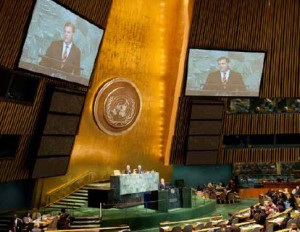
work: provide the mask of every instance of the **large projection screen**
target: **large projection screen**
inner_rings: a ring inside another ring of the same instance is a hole
[[[236,51],[218,50],[196,49],[189,49],[187,71],[187,78],[186,82],[185,95],[190,96],[259,96],[259,92],[263,69],[265,56],[265,52],[254,52]]]
[[[41,73],[53,77],[88,86],[90,81],[96,58],[103,35],[104,31],[81,17],[73,13],[69,10],[51,0],[37,0],[26,37],[18,67],[34,72]]]

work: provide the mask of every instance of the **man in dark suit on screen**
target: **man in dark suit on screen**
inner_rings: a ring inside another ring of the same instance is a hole
[[[75,35],[75,25],[70,22],[66,22],[64,26],[64,30],[63,39],[58,41],[53,41],[50,45],[45,54],[40,62],[40,65],[50,68],[54,69],[53,71],[57,70],[65,73],[74,74],[80,76],[80,72],[81,68],[80,69],[81,52],[79,48],[74,44],[73,39]]]
[[[229,65],[230,61],[228,57],[220,57],[217,61],[219,70],[209,74],[209,75],[205,84],[203,88],[203,91],[207,91],[208,95],[222,96],[239,95],[239,92],[244,92],[246,91],[246,87],[244,83],[243,78],[241,74],[232,70],[231,70]]]

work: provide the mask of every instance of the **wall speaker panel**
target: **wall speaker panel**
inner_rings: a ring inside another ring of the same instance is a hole
[[[33,169],[32,178],[52,177],[54,176],[65,175],[67,171],[68,166],[70,157],[52,157],[50,158],[41,158],[37,159]]]
[[[215,164],[217,163],[217,159],[218,151],[189,151],[188,153],[187,151],[186,165],[191,165],[208,164]]]
[[[221,134],[222,125],[222,121],[214,121],[203,120],[199,121],[190,121],[189,132],[190,135],[202,135],[200,134],[209,135],[217,135]]]
[[[220,136],[189,136],[188,139],[188,145],[187,150],[217,150],[219,146]]]
[[[77,132],[78,127],[80,120],[80,116],[63,115],[53,114],[48,114],[43,134],[58,135],[75,135]]]
[[[55,90],[52,96],[51,103],[49,111],[52,112],[64,113],[71,114],[75,114],[80,115],[84,104],[85,96],[83,95],[66,92],[56,91]]]
[[[38,152],[38,156],[46,156],[65,155],[70,155],[72,151],[74,141],[75,137],[73,136],[42,136],[41,142],[40,145]]]
[[[217,104],[218,105],[208,104],[193,104],[192,106],[191,115],[191,119],[222,119],[223,117],[223,105]]]

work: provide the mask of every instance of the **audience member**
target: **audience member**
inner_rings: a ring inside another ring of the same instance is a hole
[[[252,205],[251,207],[250,205],[249,216],[250,214],[249,219],[253,219],[256,212],[254,206]]]
[[[279,229],[285,229],[289,220],[293,219],[292,218],[290,213],[287,213],[286,216],[280,225]]]
[[[11,219],[9,227],[10,227],[10,232],[22,232],[23,226],[23,222],[20,218],[19,219],[17,214],[16,214],[14,214],[12,219]]]
[[[296,186],[296,190],[295,194],[296,196],[300,196],[300,190],[299,186]]]
[[[69,227],[69,215],[63,207],[61,210],[61,213],[58,220],[57,225],[57,229],[68,229]]]
[[[224,221],[221,225],[221,227],[220,231],[223,232],[230,232],[231,231],[230,228],[228,228],[226,223]]]
[[[210,182],[207,184],[207,188],[209,192],[211,192],[215,191],[213,184]]]
[[[299,230],[296,223],[292,223],[290,227],[289,232],[299,232]]]
[[[228,190],[231,192],[237,192],[236,185],[234,178],[233,178],[229,181],[228,186]]]
[[[255,223],[259,224],[261,215],[261,209],[257,209],[259,210],[255,210],[255,213],[253,219],[257,222]]]
[[[32,223],[33,220],[32,220],[30,212],[26,212],[23,218],[24,225],[25,223],[26,225],[30,223]]]
[[[42,231],[39,227],[39,223],[35,223],[34,226],[34,228],[30,231],[33,232],[42,232]]]
[[[271,198],[274,193],[274,190],[272,189],[268,189],[267,193],[265,195],[270,198]]]
[[[34,223],[33,225],[33,220],[32,220],[30,212],[26,212],[24,215],[23,220],[23,225],[24,229],[28,230],[26,231],[31,231],[33,227]]]
[[[259,218],[257,223],[264,226],[266,222],[267,215],[265,210],[263,209],[261,209],[261,211],[259,215]]]
[[[196,189],[197,189],[198,192],[203,192],[203,189],[199,184]]]
[[[286,207],[286,206],[285,202],[281,199],[279,199],[276,206],[277,206],[277,207],[279,211],[280,212],[281,212],[285,211]]]
[[[288,202],[290,203],[290,207],[291,207],[295,210],[297,210],[298,209],[297,200],[294,195],[295,194],[290,193],[290,198],[289,196]]]
[[[267,205],[265,207],[265,211],[267,215],[273,214],[279,211],[275,204],[271,201],[273,200],[269,200]]]
[[[231,225],[230,231],[233,232],[240,232],[241,231],[240,227],[239,227],[235,225]]]
[[[41,214],[37,208],[34,208],[32,211],[32,220],[41,219],[42,214],[41,216]]]
[[[232,222],[234,218],[234,215],[232,213],[228,213],[229,218],[227,224],[228,225],[232,225]]]
[[[281,190],[279,190],[279,199],[282,199],[284,203],[287,199],[287,197],[285,193]],[[274,201],[273,200],[273,202],[274,202]]]

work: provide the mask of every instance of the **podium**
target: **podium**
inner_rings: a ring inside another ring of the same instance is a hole
[[[144,197],[144,201],[146,202],[145,206],[146,208],[150,208],[156,210],[160,212],[168,212],[169,209],[180,208],[182,205],[181,196],[180,192],[178,188],[172,188],[165,190],[153,191],[151,192],[150,197],[151,203],[149,203],[149,194],[146,194],[143,196],[147,198],[145,199]]]
[[[168,212],[169,206],[169,192],[167,191],[158,191],[158,206],[157,210],[160,212]]]
[[[158,211],[159,212],[168,212],[169,206],[169,191],[167,190],[161,190],[159,191],[153,191],[150,193],[150,197],[151,203],[147,203],[145,206],[145,207],[153,209]],[[148,195],[147,198],[149,197]]]
[[[185,208],[191,208],[192,206],[192,189],[189,187],[186,187],[182,188],[182,207]]]

